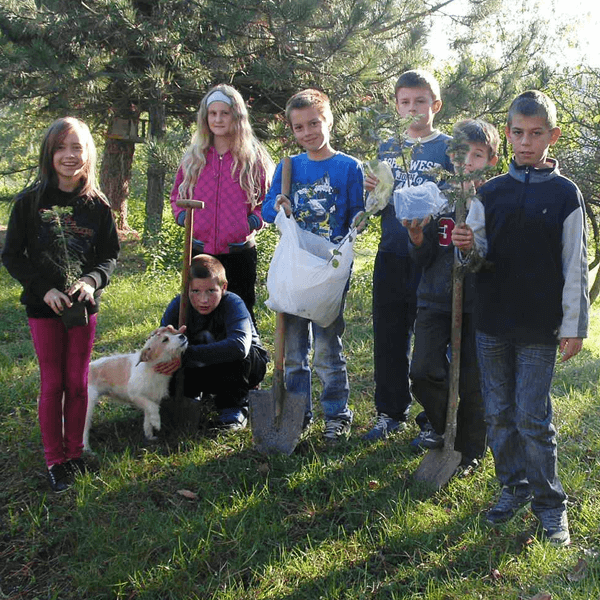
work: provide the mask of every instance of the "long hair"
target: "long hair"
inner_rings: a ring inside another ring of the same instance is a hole
[[[221,84],[210,89],[202,100],[197,115],[197,128],[193,135],[191,143],[184,155],[181,164],[184,176],[178,191],[180,198],[191,198],[199,176],[206,164],[206,153],[214,143],[214,137],[208,125],[208,110],[207,99],[214,91],[220,91],[230,99],[233,119],[233,143],[230,149],[233,159],[231,174],[232,178],[237,177],[252,209],[258,204],[261,196],[269,187],[274,169],[274,163],[266,150],[256,137],[249,121],[248,111],[242,97],[237,90],[227,84]],[[264,189],[261,185],[264,177]]]
[[[41,145],[38,166],[38,172],[34,181],[23,193],[34,192],[35,198],[32,208],[36,215],[42,195],[49,188],[58,187],[59,182],[53,163],[54,155],[59,146],[70,133],[75,131],[79,134],[87,152],[87,158],[82,169],[82,176],[77,191],[79,195],[88,197],[95,196],[108,204],[97,182],[96,171],[97,151],[92,135],[87,125],[82,121],[73,117],[64,117],[54,121],[47,130]]]

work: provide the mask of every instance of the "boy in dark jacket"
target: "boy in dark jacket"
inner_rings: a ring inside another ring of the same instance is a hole
[[[240,429],[247,425],[248,405],[248,392],[262,381],[266,372],[267,354],[263,348],[247,308],[240,297],[227,291],[227,281],[224,268],[218,259],[201,253],[193,258],[190,268],[189,298],[190,302],[186,329],[182,328],[189,340],[189,345],[183,356],[181,366],[184,370],[184,395],[192,399],[206,393],[213,395],[218,415],[217,427],[233,430]],[[166,309],[161,321],[161,326],[172,326],[175,330],[178,325],[180,301],[180,296],[176,296]],[[176,369],[167,366],[170,372]]]
[[[423,270],[417,293],[418,310],[415,327],[415,341],[410,372],[411,390],[416,400],[423,406],[429,422],[410,444],[416,452],[443,446],[449,388],[449,372],[448,353],[451,337],[452,277],[454,250],[451,237],[455,224],[455,209],[449,209],[429,222],[428,218],[421,223],[402,222],[409,229],[409,252],[416,264]],[[477,467],[486,449],[486,432],[475,347],[475,331],[472,318],[474,298],[474,274],[468,274],[464,281],[464,295],[459,388],[460,402],[458,410],[455,449],[462,453],[462,466],[465,474]],[[454,126],[453,139],[464,141],[468,147],[464,156],[451,155],[456,171],[460,161],[466,175],[496,164],[499,136],[495,127],[481,120],[464,120]]]
[[[568,545],[570,538],[566,507],[567,497],[557,474],[556,430],[553,425],[550,390],[558,345],[563,362],[580,352],[588,325],[587,257],[583,198],[577,186],[559,173],[557,161],[548,157],[549,147],[555,144],[561,133],[557,125],[555,104],[544,94],[534,90],[518,95],[509,108],[506,135],[515,152],[508,173],[491,179],[479,191],[479,199],[472,202],[466,224],[454,229],[453,242],[464,253],[473,254],[473,249],[494,266],[478,273],[476,281],[477,302],[475,313],[478,352],[489,444],[495,459],[496,475],[503,487],[497,504],[486,513],[487,522],[497,524],[508,520],[529,501],[542,526],[544,536],[555,545]]]

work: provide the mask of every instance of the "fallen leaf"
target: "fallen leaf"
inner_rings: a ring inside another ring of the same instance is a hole
[[[586,559],[580,558],[575,566],[571,572],[567,575],[567,579],[572,582],[578,582],[585,578],[587,571],[588,565]]]
[[[551,594],[550,594],[546,592],[540,592],[530,599],[531,600],[551,600],[552,598]]]
[[[379,482],[376,480],[370,480],[368,483],[368,487],[373,490],[378,488],[379,486]]]
[[[177,490],[177,494],[178,494],[186,498],[191,500],[195,500],[198,499],[198,495],[195,493],[189,490],[183,489],[179,489],[181,490]]]

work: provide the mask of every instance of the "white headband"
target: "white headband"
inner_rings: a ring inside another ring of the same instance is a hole
[[[206,102],[206,106],[208,106],[212,103],[218,101],[223,102],[230,106],[233,104],[230,98],[220,90],[216,90],[207,97]]]

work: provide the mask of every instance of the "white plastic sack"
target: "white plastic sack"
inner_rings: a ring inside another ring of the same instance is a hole
[[[347,237],[339,246],[330,242],[322,237],[301,229],[293,217],[287,218],[281,209],[276,216],[275,223],[282,234],[271,261],[267,278],[268,298],[265,304],[272,310],[302,317],[311,320],[323,328],[332,324],[339,313],[345,287],[350,274],[353,257],[353,246],[356,235]],[[340,252],[334,255],[334,250]]]
[[[401,221],[405,219],[410,221],[414,219],[422,219],[429,215],[435,216],[440,213],[447,204],[447,200],[442,194],[435,183],[431,182],[426,182],[421,185],[404,187],[394,190],[393,197],[394,206],[397,219]]]

